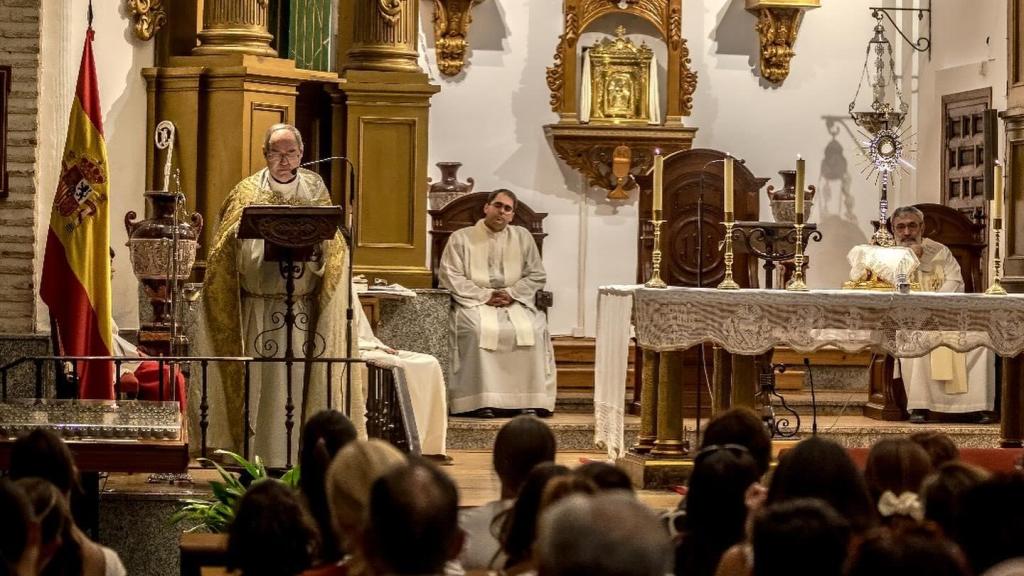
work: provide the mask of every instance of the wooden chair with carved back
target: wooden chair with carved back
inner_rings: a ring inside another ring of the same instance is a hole
[[[432,286],[436,289],[439,285],[439,264],[444,250],[452,233],[460,229],[474,225],[483,215],[483,210],[491,191],[480,191],[471,193],[455,199],[439,209],[427,210],[432,220],[432,226],[430,231],[431,241],[431,260]],[[543,232],[543,221],[548,213],[538,213],[520,199],[518,201],[511,225],[522,226],[531,232],[539,252],[543,256],[543,241],[547,234]],[[535,303],[538,309],[545,311],[553,305],[553,294],[541,289],[537,294]]]
[[[971,219],[961,211],[939,204],[923,203],[915,205],[924,215],[924,236],[944,245],[950,250],[960,266],[964,284],[964,293],[983,292],[987,285],[986,226]],[[906,389],[902,380],[893,377],[895,359],[888,355],[876,357],[872,364],[869,382],[869,398],[863,409],[864,415],[876,419],[892,421],[906,420],[908,416]]]

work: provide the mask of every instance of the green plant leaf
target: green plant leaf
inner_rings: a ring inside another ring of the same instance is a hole
[[[260,457],[257,455],[254,459],[255,463],[249,461],[237,454],[226,450],[218,450],[214,453],[226,455],[232,459],[248,473],[254,479],[266,478],[266,471],[262,464]]]
[[[288,486],[294,489],[298,489],[301,475],[300,468],[297,465],[289,470],[279,479]]]

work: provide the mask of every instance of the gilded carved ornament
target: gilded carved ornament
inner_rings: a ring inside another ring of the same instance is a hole
[[[746,9],[758,15],[758,21],[755,27],[760,39],[760,75],[772,83],[782,83],[789,74],[791,60],[795,54],[793,49],[804,10],[820,7],[820,0],[746,0]]]
[[[459,73],[464,66],[465,54],[468,44],[467,37],[471,20],[471,9],[484,0],[434,0],[434,30],[436,50],[438,59],[438,66],[442,74],[449,76],[453,76]]]
[[[162,0],[126,0],[127,6],[133,22],[134,33],[139,40],[147,41],[153,38],[158,31],[166,22],[166,12],[163,6]]]
[[[402,8],[402,0],[377,0],[377,6],[380,16],[390,25],[394,25],[401,16]]]

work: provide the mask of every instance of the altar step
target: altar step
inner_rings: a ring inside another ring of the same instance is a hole
[[[552,338],[557,372],[557,396],[560,403],[566,397],[569,405],[573,404],[572,397],[593,397],[595,358],[595,340],[591,338],[579,338],[564,336]],[[628,356],[627,375],[624,384],[627,388],[627,392],[631,399],[634,379],[634,346],[631,342]]]

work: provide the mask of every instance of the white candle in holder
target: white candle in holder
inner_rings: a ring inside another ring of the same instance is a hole
[[[805,170],[805,161],[799,154],[797,157],[795,191],[795,213],[798,221],[802,221],[803,217],[804,209]]]

